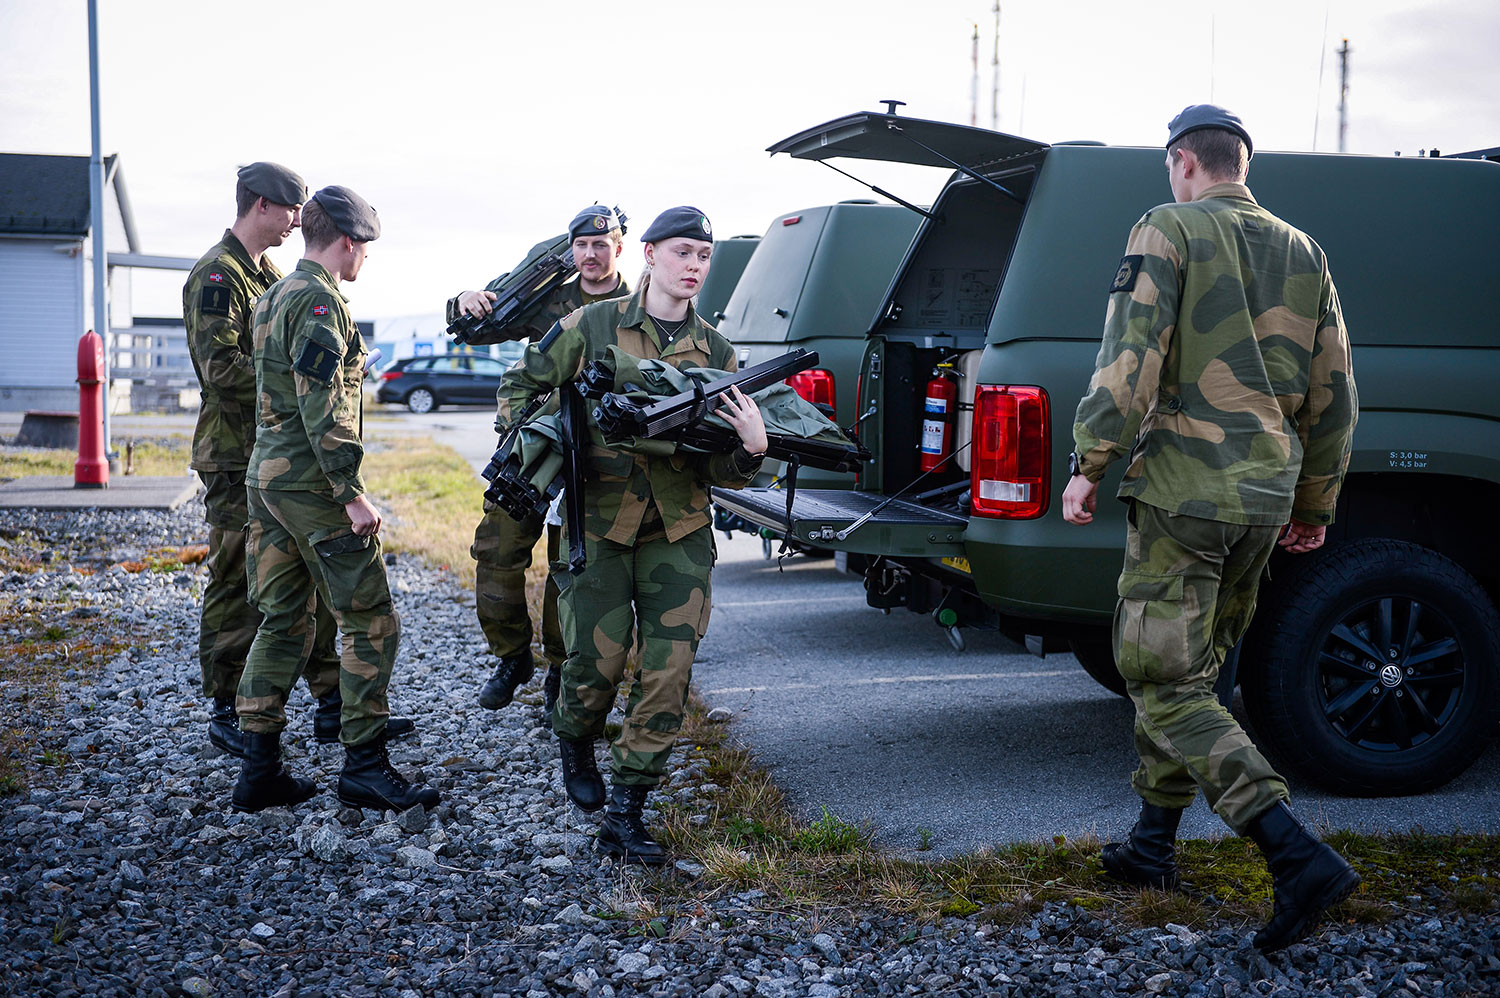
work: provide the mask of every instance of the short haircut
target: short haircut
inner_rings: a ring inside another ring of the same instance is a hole
[[[314,199],[306,202],[302,209],[302,231],[306,247],[311,250],[320,250],[326,248],[344,235],[318,201]]]
[[[1199,128],[1182,136],[1167,149],[1169,154],[1180,148],[1193,151],[1203,169],[1210,177],[1241,182],[1248,174],[1249,157],[1244,143],[1238,135],[1229,130],[1217,128]]]
[[[245,218],[260,196],[249,190],[243,181],[237,181],[235,193],[237,218]]]

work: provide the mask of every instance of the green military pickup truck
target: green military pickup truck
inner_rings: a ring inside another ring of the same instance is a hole
[[[796,158],[886,160],[956,169],[929,210],[910,203],[920,225],[864,341],[858,370],[832,372],[841,385],[856,380],[861,440],[873,454],[851,489],[798,488],[789,522],[784,493],[772,488],[717,492],[715,501],[735,515],[808,546],[861,555],[870,606],[929,613],[961,647],[961,627],[994,627],[1040,653],[1070,648],[1093,677],[1119,692],[1107,635],[1122,557],[1124,504],[1111,501],[1124,461],[1103,481],[1097,522],[1086,530],[1064,524],[1060,508],[1075,407],[1092,374],[1110,285],[1127,233],[1145,210],[1170,198],[1161,150],[1080,143],[1052,144],[968,127],[869,111],[818,125],[771,146]],[[1257,152],[1248,183],[1263,205],[1316,238],[1328,255],[1350,332],[1361,407],[1353,457],[1326,548],[1312,555],[1274,557],[1254,626],[1237,657],[1239,685],[1258,740],[1281,765],[1331,790],[1372,796],[1418,792],[1451,780],[1481,754],[1500,721],[1500,533],[1487,520],[1500,498],[1500,192],[1500,154],[1411,158]]]

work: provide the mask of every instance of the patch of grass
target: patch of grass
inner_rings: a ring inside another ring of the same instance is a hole
[[[1185,889],[1177,892],[1132,889],[1105,876],[1099,857],[1100,842],[1092,837],[1014,844],[929,862],[899,856],[872,845],[868,831],[850,825],[825,807],[817,819],[803,823],[793,815],[783,794],[723,725],[707,723],[705,704],[693,697],[676,749],[701,766],[703,781],[720,787],[703,821],[701,800],[663,806],[662,833],[674,853],[704,865],[704,875],[690,882],[667,878],[651,883],[660,912],[669,913],[674,905],[704,907],[725,893],[757,889],[766,894],[759,906],[811,918],[875,909],[924,920],[971,916],[1004,925],[1027,923],[1047,902],[1069,903],[1126,925],[1157,926],[1170,922],[1191,927],[1262,922],[1271,912],[1271,878],[1256,846],[1237,837],[1179,842]],[[1370,835],[1336,832],[1326,838],[1360,870],[1365,882],[1353,897],[1329,912],[1329,922],[1366,923],[1383,921],[1408,910],[1494,911],[1500,904],[1500,835]]]
[[[127,445],[130,449],[130,466],[134,475],[153,476],[181,476],[187,474],[191,447],[191,435],[172,434],[164,436],[142,439],[115,436],[112,442],[119,455],[119,473],[124,473]],[[77,453],[71,449],[4,447],[0,449],[0,482],[30,476],[67,476],[73,474]]]
[[[371,498],[387,518],[380,533],[385,550],[414,554],[433,567],[454,573],[467,587],[473,588],[473,562],[469,552],[475,529],[483,514],[482,485],[471,466],[455,451],[426,437],[394,437],[368,442],[362,470]],[[535,575],[536,593],[531,605],[539,605],[546,562],[544,549],[533,561],[531,575]]]

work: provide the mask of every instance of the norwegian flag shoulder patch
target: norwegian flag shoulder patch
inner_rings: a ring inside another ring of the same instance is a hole
[[[329,307],[325,304],[319,304],[313,306],[311,310],[312,314],[318,316],[325,316],[329,314]]]
[[[212,272],[207,275],[207,280],[216,283],[222,283],[225,279],[223,274],[219,272]]]

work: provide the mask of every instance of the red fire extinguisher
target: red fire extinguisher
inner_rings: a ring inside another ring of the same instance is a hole
[[[941,466],[951,457],[957,406],[958,389],[952,363],[945,361],[937,365],[925,389],[924,420],[922,425],[920,469],[924,472],[931,471]]]

